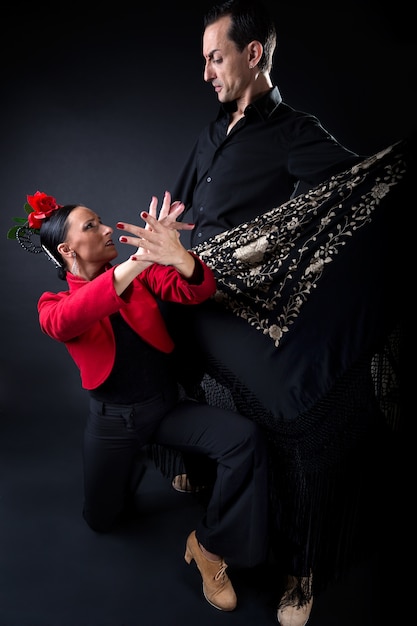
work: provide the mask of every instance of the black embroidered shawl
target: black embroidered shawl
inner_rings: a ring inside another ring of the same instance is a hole
[[[316,592],[340,575],[375,539],[374,525],[380,509],[387,435],[398,429],[400,413],[399,378],[399,353],[403,334],[402,289],[407,262],[404,234],[411,182],[415,171],[414,140],[408,139],[392,145],[320,185],[249,222],[220,234],[193,249],[215,272],[218,288],[213,302],[197,307],[184,307],[173,316],[172,331],[176,339],[182,381],[188,393],[212,403],[233,408],[255,420],[265,431],[270,443],[271,475],[271,498],[273,506],[273,543],[284,572],[305,575],[312,571]]]

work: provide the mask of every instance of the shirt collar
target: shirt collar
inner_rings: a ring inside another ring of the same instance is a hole
[[[282,98],[279,90],[277,86],[274,86],[266,93],[255,100],[247,106],[244,112],[245,116],[257,114],[261,119],[265,120],[269,118],[282,101]],[[237,109],[236,101],[234,101],[221,104],[218,119],[233,112]]]

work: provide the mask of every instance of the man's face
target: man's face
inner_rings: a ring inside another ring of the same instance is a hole
[[[203,35],[203,56],[205,60],[204,77],[205,81],[212,84],[217,94],[219,102],[225,103],[242,98],[250,82],[249,53],[247,46],[240,53],[234,42],[229,39],[227,34],[231,23],[231,18],[227,15],[206,28]]]

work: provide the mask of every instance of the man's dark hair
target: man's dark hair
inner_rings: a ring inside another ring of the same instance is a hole
[[[221,18],[227,16],[231,15],[231,27],[228,34],[229,38],[235,43],[240,52],[250,42],[257,39],[263,46],[263,54],[258,64],[259,70],[270,72],[272,68],[272,64],[273,56],[276,44],[276,30],[275,25],[265,6],[258,0],[227,0],[226,2],[215,5],[207,11],[204,17],[203,22],[204,29],[208,26],[216,22]]]

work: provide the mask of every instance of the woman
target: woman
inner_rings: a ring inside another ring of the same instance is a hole
[[[59,277],[67,281],[69,290],[43,293],[38,302],[39,322],[44,333],[65,344],[80,371],[82,385],[90,395],[90,409],[85,428],[83,449],[84,487],[83,516],[90,527],[97,532],[109,532],[126,512],[138,481],[135,477],[135,459],[146,444],[158,444],[182,453],[193,452],[205,455],[217,463],[217,477],[204,514],[196,529],[190,533],[186,541],[185,560],[189,564],[193,559],[201,573],[205,598],[216,608],[231,612],[237,605],[235,592],[226,572],[227,565],[254,566],[266,557],[267,493],[267,475],[265,443],[261,432],[252,421],[234,412],[201,404],[180,396],[170,357],[174,345],[159,309],[156,298],[185,305],[197,305],[215,294],[216,284],[210,268],[181,244],[175,220],[185,207],[179,203],[171,205],[170,193],[166,192],[160,214],[156,220],[157,198],[151,198],[150,213],[141,212],[144,228],[119,221],[117,228],[133,235],[122,235],[118,241],[137,247],[137,251],[121,264],[111,265],[118,253],[112,239],[113,229],[103,224],[95,212],[82,204],[58,205],[54,198],[39,191],[26,199],[27,222],[17,217],[19,225],[7,233],[11,239],[14,235],[27,250],[37,251],[27,244],[34,232],[39,234],[42,248],[57,267]]]

